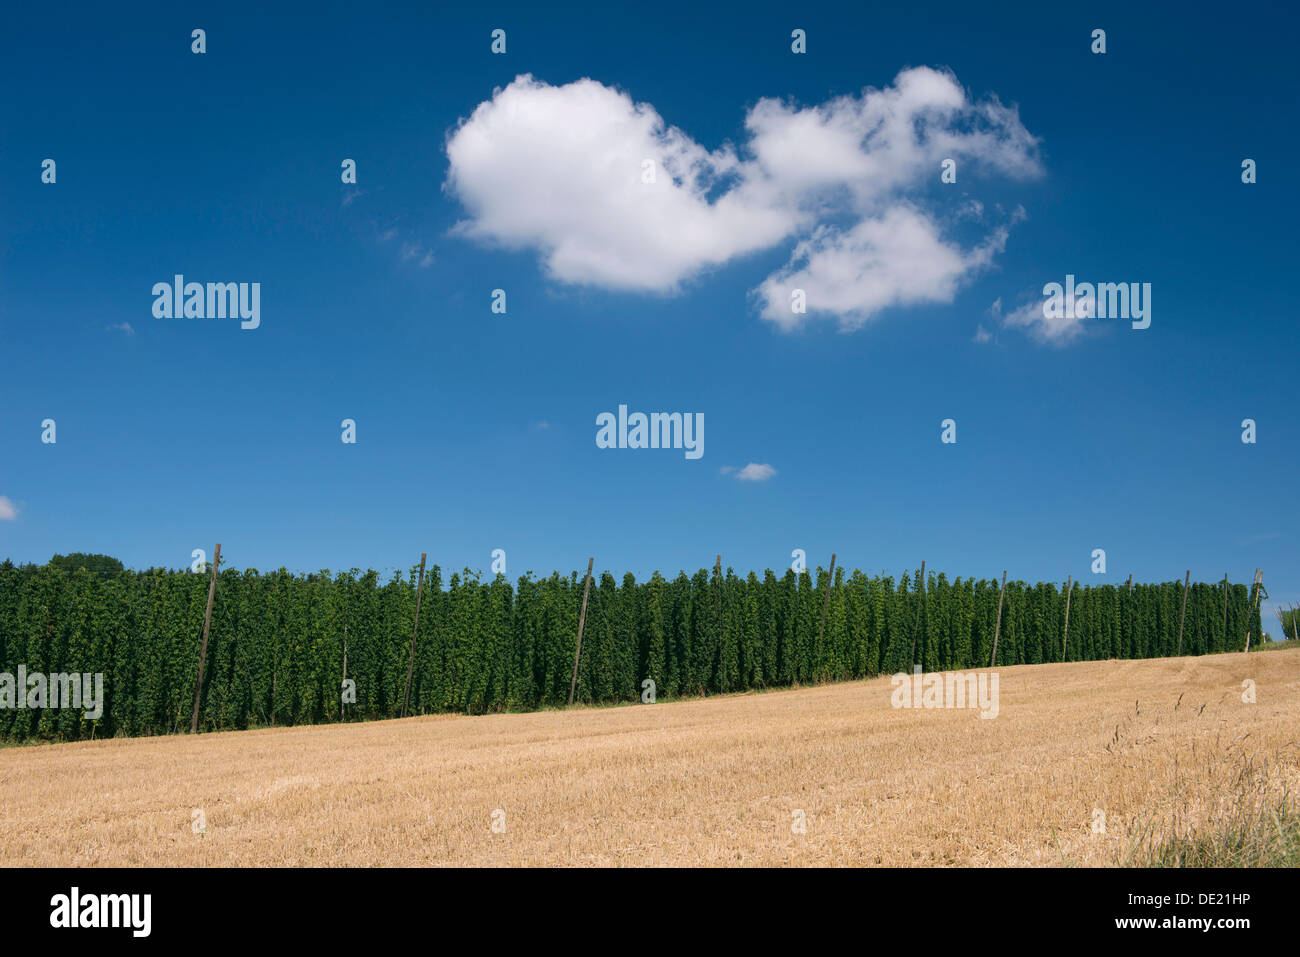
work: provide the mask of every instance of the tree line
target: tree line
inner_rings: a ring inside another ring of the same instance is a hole
[[[999,581],[906,573],[899,577],[824,569],[740,574],[721,568],[642,581],[603,572],[592,579],[575,698],[586,703],[640,702],[650,680],[659,699],[893,674],[918,665],[927,671],[989,667],[998,612]],[[416,605],[416,568],[383,582],[376,571],[302,574],[220,569],[201,696],[200,728],[210,730],[396,717],[401,712]],[[57,740],[177,732],[189,724],[210,575],[174,570],[129,571],[55,564],[18,566],[6,560],[0,567],[0,674],[74,672],[103,674],[106,704],[101,718],[89,721],[80,710],[0,707],[0,738]],[[528,710],[564,705],[568,696],[585,575],[488,579],[468,569],[449,576],[435,565],[425,577],[410,692],[410,713]],[[1177,651],[1184,582],[1072,587],[1065,643],[1065,584],[1008,581],[1005,587],[996,665],[1175,655]],[[1188,592],[1181,653],[1194,655],[1242,649],[1248,630],[1258,642],[1261,616],[1246,585],[1195,583]],[[344,655],[348,680],[354,681],[355,703],[344,703]]]

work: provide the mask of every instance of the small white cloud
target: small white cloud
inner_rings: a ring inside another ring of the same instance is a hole
[[[736,473],[736,479],[743,481],[765,481],[777,474],[777,470],[769,464],[754,463],[750,462]]]
[[[974,342],[983,344],[992,341],[993,337],[991,333],[982,325],[979,325],[973,339]]]
[[[398,232],[397,227],[391,227],[381,232],[378,238],[380,242],[388,242],[392,240],[397,236]]]
[[[534,428],[538,431],[545,431],[550,429],[550,423],[545,420],[541,420],[535,424]]]
[[[997,297],[987,310],[987,315],[996,319],[1001,317],[1002,313],[1002,301],[1001,297]]]
[[[1078,314],[1053,317],[1047,316],[1043,299],[1031,301],[1006,315],[1002,323],[1005,328],[1021,328],[1032,339],[1038,343],[1055,347],[1063,347],[1075,341],[1084,333],[1085,328],[1082,316]]]
[[[340,207],[345,208],[349,206],[359,198],[367,193],[364,189],[352,189],[344,191]]]
[[[19,513],[17,506],[6,496],[0,496],[0,521],[3,521],[16,519]]]
[[[134,328],[127,322],[123,322],[118,324],[113,324],[106,327],[106,330],[111,331],[120,331],[129,336],[133,336],[136,334]]]
[[[722,465],[719,470],[720,474],[727,475],[734,471],[736,467],[728,465]]]

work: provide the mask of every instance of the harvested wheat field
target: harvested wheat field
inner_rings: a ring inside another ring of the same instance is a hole
[[[1300,793],[1300,652],[1277,653],[999,668],[999,714],[989,721],[973,710],[894,710],[889,679],[650,705],[516,715],[418,717],[396,721],[0,749],[0,864],[11,865],[1111,865],[1133,862],[1143,844],[1220,826],[1246,805]],[[1256,703],[1243,702],[1243,680],[1254,681]],[[207,829],[195,834],[195,810],[202,810]]]

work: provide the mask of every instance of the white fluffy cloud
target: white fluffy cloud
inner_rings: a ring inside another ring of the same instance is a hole
[[[1004,229],[969,251],[944,240],[934,219],[920,211],[914,192],[936,178],[945,157],[1015,178],[1038,175],[1037,144],[1013,110],[994,100],[973,103],[950,73],[917,67],[901,72],[891,86],[805,108],[771,98],[758,101],[744,119],[748,138],[740,152],[728,145],[711,151],[626,94],[587,78],[557,88],[523,75],[482,104],[448,136],[448,189],[469,214],[456,228],[462,235],[516,249],[536,249],[551,277],[561,281],[634,291],[671,293],[704,270],[793,239],[796,243],[791,263],[756,289],[764,316],[789,329],[812,315],[830,315],[853,327],[889,305],[950,300],[962,279],[988,262],[1006,240]],[[808,297],[808,314],[793,315],[787,290],[802,283]],[[654,183],[644,182],[645,161],[653,161]]]
[[[875,211],[882,199],[917,186],[922,180],[937,179],[942,159],[969,159],[1011,176],[1024,177],[1038,175],[1037,142],[1021,124],[1017,112],[994,100],[972,104],[952,74],[924,67],[900,71],[893,85],[882,90],[868,89],[858,96],[840,96],[820,106],[800,108],[772,99],[760,100],[745,118],[755,162],[749,166],[773,192],[789,202],[847,188],[854,212],[865,214]]]
[[[769,464],[752,462],[735,472],[736,479],[742,481],[764,481],[776,475],[778,471]],[[731,472],[729,466],[723,472]]]
[[[838,315],[843,328],[855,328],[887,306],[952,301],[961,280],[990,261],[1005,246],[1006,229],[997,230],[985,243],[968,252],[942,241],[935,223],[913,209],[898,205],[877,218],[864,219],[847,232],[820,226],[810,239],[798,243],[789,264],[763,282],[756,291],[762,303],[762,315],[787,329],[799,325],[807,316],[792,311],[792,295],[797,288],[806,292],[808,312]]]
[[[16,505],[6,496],[0,495],[0,521],[16,519],[19,513]]]
[[[772,246],[796,226],[792,214],[754,201],[740,185],[710,203],[705,194],[722,178],[738,170],[737,158],[728,150],[709,152],[663,121],[649,105],[635,104],[627,95],[588,79],[555,88],[523,75],[482,105],[450,137],[447,147],[450,165],[447,187],[471,214],[458,228],[463,234],[514,248],[537,248],[552,276],[563,281],[646,291],[672,291],[678,283],[706,266],[723,263],[740,254]],[[655,183],[643,183],[644,160],[655,162]]]

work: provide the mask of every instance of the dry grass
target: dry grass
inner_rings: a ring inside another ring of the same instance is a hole
[[[370,723],[0,749],[0,865],[1101,865],[1148,862],[1173,838],[1192,841],[1229,823],[1243,793],[1291,800],[1300,790],[1300,653],[1032,666],[1000,669],[1000,716],[982,721],[974,711],[891,709],[889,679],[655,705],[479,717],[428,717]],[[206,834],[193,834],[190,815],[200,807],[206,815]],[[1245,678],[1256,681],[1258,703],[1241,702]],[[490,830],[495,809],[506,812],[504,835]],[[1094,808],[1105,812],[1106,834],[1093,834]],[[791,833],[794,811],[806,814],[806,834]]]

